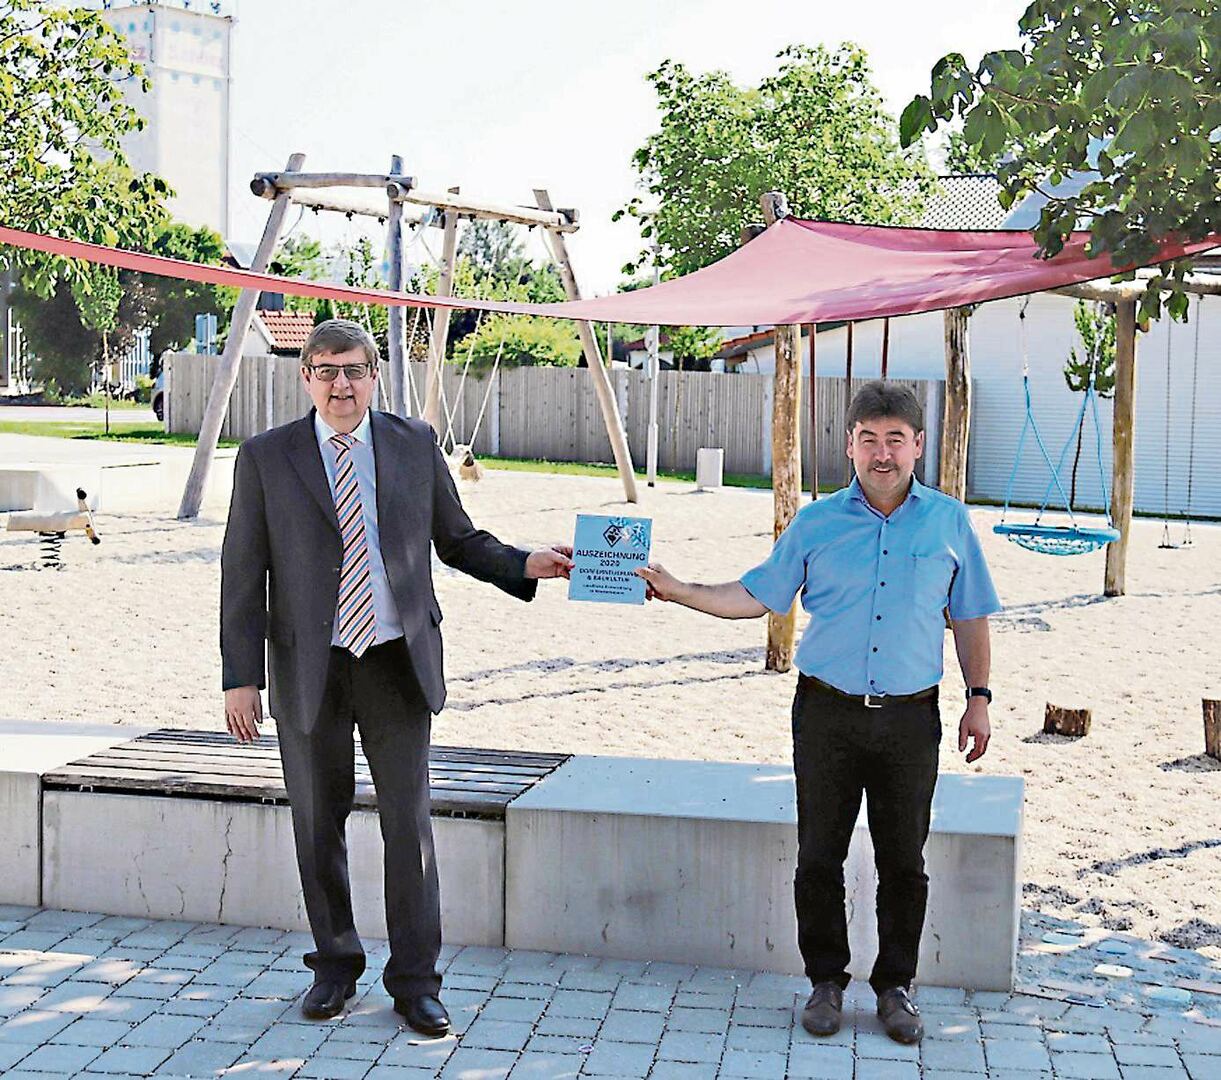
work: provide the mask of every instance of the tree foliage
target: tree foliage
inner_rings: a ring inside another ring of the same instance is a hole
[[[1116,320],[1107,305],[1078,300],[1074,308],[1074,323],[1082,342],[1083,350],[1079,356],[1076,347],[1072,347],[1064,369],[1064,376],[1068,388],[1075,393],[1084,393],[1092,376],[1095,390],[1101,397],[1110,396],[1115,390]]]
[[[141,69],[131,60],[124,42],[91,10],[55,6],[42,0],[0,0],[0,218],[11,227],[106,244],[146,249],[164,217],[164,200],[170,190],[160,177],[132,172],[121,147],[123,136],[142,127],[144,123],[124,99],[124,85],[134,79],[147,88]],[[80,263],[14,249],[5,258],[20,269],[24,284],[47,297],[61,276],[88,291],[87,272]]]
[[[1037,190],[1048,197],[1033,234],[1043,256],[1057,255],[1072,230],[1084,219],[1091,235],[1086,252],[1092,257],[1109,256],[1113,268],[1151,263],[1166,236],[1196,241],[1221,231],[1221,83],[1217,63],[1221,29],[1219,0],[1083,0],[1071,4],[1034,0],[1020,19],[1021,48],[990,52],[974,68],[958,53],[947,54],[933,67],[929,94],[915,96],[901,115],[901,138],[906,146],[945,122],[961,118],[963,143],[985,158],[1011,143],[1016,153],[997,168],[1006,207]],[[1161,288],[1173,288],[1191,264],[1188,258],[1165,263],[1142,299],[1142,317],[1158,315]],[[1173,290],[1166,305],[1175,318],[1186,317],[1187,294]],[[1071,174],[1085,174],[1086,183],[1056,189]]]
[[[181,350],[194,340],[196,314],[215,314],[218,318],[218,334],[224,334],[239,291],[227,287],[150,275],[132,275],[142,290],[145,325],[150,331],[150,350],[155,358],[166,350]],[[225,246],[220,234],[207,227],[193,227],[180,223],[171,223],[160,230],[152,246],[152,254],[208,265],[220,265],[225,254]]]
[[[1007,144],[984,153],[980,148],[967,142],[961,129],[952,129],[947,134],[945,146],[945,171],[950,174],[994,174],[1012,148]]]
[[[911,223],[920,210],[920,185],[932,179],[920,152],[899,149],[895,124],[884,109],[863,50],[846,43],[832,53],[822,47],[790,46],[778,54],[779,68],[756,87],[737,87],[725,72],[697,73],[669,59],[647,76],[659,99],[660,127],[632,157],[644,191],[614,215],[642,218],[642,238],[659,243],[659,256],[665,277],[687,274],[725,256],[738,246],[741,227],[760,220],[759,197],[768,190],[784,191],[794,215],[873,223]],[[623,270],[628,275],[651,260],[648,248]]]
[[[105,353],[119,356],[134,345],[138,331],[150,330],[150,350],[155,358],[166,349],[183,348],[193,340],[195,314],[216,313],[223,328],[235,300],[236,291],[227,288],[87,264],[67,279],[57,282],[48,298],[36,288],[24,283],[16,291],[12,300],[35,359],[34,376],[44,382],[53,382],[63,392],[79,393],[88,389],[91,369],[98,367]],[[172,223],[161,230],[149,248],[155,254],[209,264],[219,264],[225,248],[218,234],[211,230]]]
[[[708,370],[710,361],[722,344],[723,338],[718,329],[710,327],[679,326],[669,328],[667,332],[667,347],[671,350],[675,368],[681,370]]]
[[[567,367],[578,367],[582,354],[581,343],[571,322],[530,316],[494,314],[485,319],[454,355],[454,362],[465,364],[469,354],[471,373],[479,377],[491,370],[499,353],[501,367],[549,365]]]

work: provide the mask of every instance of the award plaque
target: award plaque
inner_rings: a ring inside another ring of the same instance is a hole
[[[573,568],[570,573],[569,600],[615,603],[644,603],[646,586],[644,580],[635,573],[636,567],[647,566],[651,540],[651,519],[578,514],[573,547]]]

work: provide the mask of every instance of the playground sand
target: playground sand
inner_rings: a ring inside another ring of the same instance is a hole
[[[1221,527],[1195,526],[1193,548],[1160,551],[1161,523],[1140,520],[1133,529],[1125,597],[1102,600],[1103,554],[1058,559],[1027,553],[991,534],[998,512],[980,508],[972,513],[1007,611],[993,621],[994,740],[986,758],[968,768],[953,745],[963,689],[947,634],[942,770],[1021,774],[1027,782],[1024,907],[1085,924],[1221,953],[1221,829],[1221,764],[1204,757],[1200,698],[1221,696],[1216,628],[1221,592]],[[763,673],[763,621],[718,621],[671,605],[622,606],[568,603],[564,582],[546,582],[530,606],[437,564],[437,590],[445,615],[449,706],[433,723],[437,743],[637,756],[780,762],[790,757],[789,710],[795,676]],[[0,622],[5,678],[0,718],[222,729],[216,609],[224,509],[214,503],[196,523],[175,522],[171,511],[99,517],[103,545],[68,542],[62,572],[0,571]],[[654,556],[680,576],[711,582],[732,579],[768,554],[772,530],[771,493],[730,490],[702,494],[668,482],[643,493],[640,507],[626,509],[616,480],[488,472],[481,484],[461,486],[474,521],[509,541],[531,547],[571,537],[575,512],[636,513],[654,518]],[[1041,734],[1044,706],[1048,702],[1093,709],[1092,733],[1078,741]],[[0,567],[33,562],[33,542],[0,533]]]

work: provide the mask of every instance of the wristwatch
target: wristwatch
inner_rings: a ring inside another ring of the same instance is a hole
[[[968,687],[966,690],[966,696],[968,703],[972,697],[984,697],[990,705],[993,697],[991,690],[987,687]]]

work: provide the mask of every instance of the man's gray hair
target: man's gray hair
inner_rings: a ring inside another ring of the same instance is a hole
[[[853,397],[847,413],[846,424],[848,435],[853,434],[857,422],[892,417],[904,420],[916,434],[924,430],[923,410],[911,389],[888,381],[874,380],[864,385]]]
[[[309,335],[301,352],[301,365],[309,365],[315,356],[339,354],[362,347],[369,362],[375,366],[379,359],[379,352],[375,341],[365,328],[358,323],[348,319],[330,319],[316,325]]]

